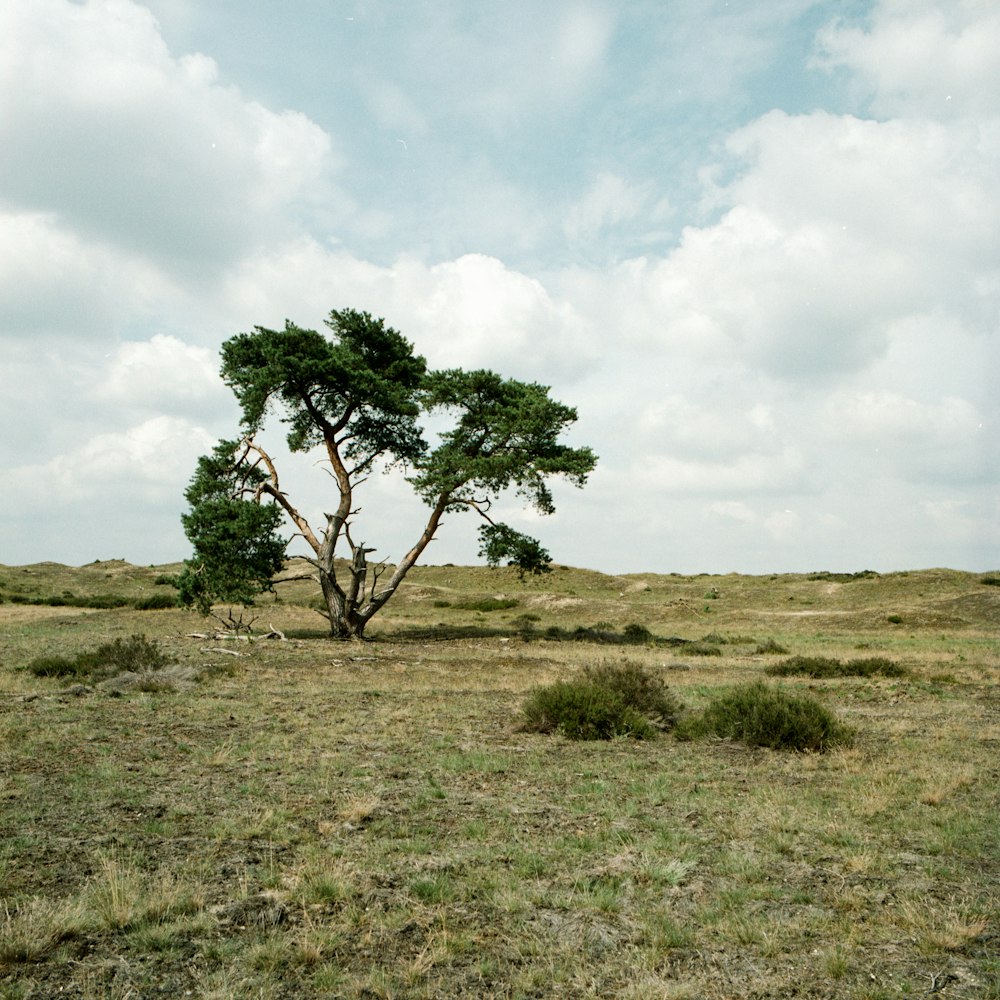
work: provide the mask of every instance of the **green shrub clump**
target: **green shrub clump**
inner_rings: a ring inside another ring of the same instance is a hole
[[[479,599],[470,599],[458,602],[453,605],[456,609],[482,612],[487,613],[502,610],[508,610],[519,605],[519,600],[514,598],[483,598]]]
[[[811,698],[797,696],[759,682],[737,687],[712,701],[701,713],[683,720],[678,727],[677,734],[680,738],[690,739],[712,735],[743,742],[747,745],[801,751],[824,751],[836,744],[847,744],[850,740],[850,734],[827,709]]]
[[[754,655],[787,655],[788,649],[780,644],[772,638],[770,638],[760,643],[754,649]]]
[[[767,668],[766,673],[775,676],[807,676],[815,678],[854,677],[870,677],[876,675],[887,677],[904,677],[908,671],[902,665],[883,657],[862,658],[843,662],[832,658],[796,656]]]
[[[154,642],[141,635],[134,635],[126,640],[119,638],[94,650],[82,652],[71,658],[59,656],[39,657],[27,664],[26,669],[36,676],[78,679],[100,680],[128,671],[136,673],[161,669],[174,661]]]
[[[157,593],[144,598],[139,598],[134,601],[134,606],[136,610],[158,610],[169,609],[178,607],[178,599],[176,595],[167,593]]]
[[[676,723],[681,706],[662,681],[639,664],[624,661],[618,664],[606,663],[584,669],[578,678],[554,683],[533,692],[522,707],[522,731],[545,733],[559,732],[571,739],[590,740],[627,736],[638,739],[647,739]]]

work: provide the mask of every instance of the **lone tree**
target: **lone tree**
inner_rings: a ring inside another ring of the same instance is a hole
[[[550,398],[548,387],[506,379],[490,371],[431,370],[401,334],[363,311],[332,311],[326,323],[330,336],[287,323],[282,331],[259,327],[230,339],[222,346],[222,375],[243,408],[240,436],[219,442],[211,455],[201,457],[185,495],[191,509],[181,520],[195,551],[178,580],[182,600],[207,613],[216,600],[252,604],[281,568],[289,539],[278,534],[287,521],[308,545],[334,638],[360,638],[372,617],[387,603],[433,538],[445,514],[470,509],[482,516],[480,553],[490,565],[513,564],[526,573],[548,572],[550,556],[538,541],[490,518],[490,504],[511,487],[543,515],[555,511],[547,477],[560,476],[581,487],[597,461],[590,448],[573,448],[559,442],[560,433],[577,419],[575,410]],[[403,466],[408,482],[431,510],[417,542],[393,567],[368,564],[370,549],[351,535],[356,514],[354,491],[377,466]],[[276,464],[259,439],[275,410],[288,428],[287,443],[293,453],[319,449],[335,486],[335,507],[317,532],[280,486]],[[419,421],[422,414],[444,412],[454,419],[433,448],[425,441]]]

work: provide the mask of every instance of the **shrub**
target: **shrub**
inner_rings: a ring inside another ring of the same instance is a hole
[[[902,665],[883,657],[876,657],[857,659],[844,662],[830,658],[797,656],[767,668],[766,673],[775,676],[807,676],[815,678],[850,677],[870,677],[876,675],[888,677],[904,677],[908,671]]]
[[[471,599],[455,603],[454,607],[458,609],[485,612],[490,612],[510,609],[518,606],[520,600],[512,598],[483,598],[481,599]]]
[[[1000,586],[1000,575],[990,574],[986,574],[980,580],[980,584],[986,586]]]
[[[680,703],[660,677],[652,673],[639,663],[625,660],[618,663],[605,662],[601,664],[584,668],[583,675],[588,682],[614,692],[622,698],[626,706],[634,709],[649,719],[664,727],[674,725],[681,710]]]
[[[712,701],[702,713],[682,722],[678,729],[678,736],[689,739],[707,735],[742,741],[748,745],[802,751],[826,751],[832,744],[849,742],[849,734],[828,710],[811,698],[791,695],[779,688],[770,687],[760,682],[738,687]]]
[[[721,656],[721,650],[718,646],[702,641],[697,641],[686,644],[683,648],[685,653],[698,656]]]
[[[35,658],[25,668],[35,676],[48,677],[86,678],[98,680],[127,671],[137,672],[161,669],[174,661],[163,652],[155,641],[151,642],[141,635],[134,635],[126,640],[119,638],[94,650],[81,652],[72,658],[54,656]]]
[[[651,723],[635,710],[626,705],[620,695],[596,684],[578,680],[557,682],[534,692],[525,703],[523,729],[530,732],[549,733],[558,731],[570,739],[587,740],[610,739],[616,736],[631,736],[638,739],[648,738],[654,731]]]
[[[134,607],[138,610],[154,610],[169,609],[178,607],[178,600],[175,595],[166,593],[161,593],[134,600]]]
[[[639,664],[625,662],[585,668],[578,679],[561,681],[536,690],[529,696],[522,709],[524,731],[544,733],[560,732],[570,739],[610,739],[620,735],[644,740],[654,735],[657,727],[664,728],[675,723],[680,706],[661,680],[650,674]]]
[[[754,650],[754,655],[783,655],[788,653],[788,649],[779,644],[773,639],[770,638],[765,641],[757,645]]]
[[[636,623],[632,623],[625,626],[623,633],[624,642],[628,644],[642,645],[649,644],[655,641],[655,637],[648,628],[641,624]]]

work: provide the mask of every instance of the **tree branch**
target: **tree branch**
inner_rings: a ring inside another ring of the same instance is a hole
[[[244,458],[254,451],[259,457],[253,468],[263,462],[268,470],[269,481],[261,484],[256,491],[258,500],[261,493],[266,493],[274,498],[285,511],[314,552],[319,553],[320,545],[309,523],[288,500],[286,495],[280,490],[277,471],[273,461],[267,452],[252,440],[248,438],[244,440]]]

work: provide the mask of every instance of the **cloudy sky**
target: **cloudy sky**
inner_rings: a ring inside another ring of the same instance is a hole
[[[0,408],[3,421],[0,562],[175,561],[190,552],[178,521],[196,457],[236,431],[237,406],[217,375],[219,344],[254,325],[319,326],[331,308],[355,307],[386,317],[436,366],[486,367],[546,385],[580,412],[572,441],[594,447],[601,461],[586,490],[557,489],[558,515],[539,522],[510,503],[510,522],[540,536],[558,562],[610,572],[727,572],[1000,567],[1000,5],[992,0],[368,0],[35,0],[0,4]],[[418,537],[423,510],[399,480],[378,475],[363,487],[358,537],[392,560]],[[314,515],[330,507],[326,477],[309,460],[284,467],[283,486]],[[475,562],[474,518],[447,520],[426,562]]]

